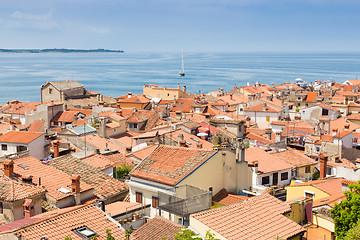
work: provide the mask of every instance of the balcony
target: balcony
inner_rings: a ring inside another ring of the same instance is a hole
[[[189,185],[183,185],[181,186],[175,187],[175,191],[172,190],[173,194],[168,194],[171,190],[164,192],[158,192],[159,200],[159,209],[181,217],[186,219],[191,214],[210,209],[212,201],[212,192],[205,190]]]

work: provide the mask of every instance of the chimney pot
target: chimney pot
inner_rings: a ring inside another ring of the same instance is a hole
[[[182,140],[179,142],[180,146],[181,147],[186,147],[186,141],[184,140]]]
[[[78,194],[80,193],[80,176],[78,175],[72,175],[71,177],[71,181],[72,191],[73,193]]]
[[[320,179],[326,178],[327,163],[328,159],[328,154],[326,153],[321,153],[319,157],[320,157]]]
[[[55,158],[59,157],[59,150],[60,142],[57,140],[53,142],[54,157]]]
[[[99,201],[101,205],[101,209],[104,213],[105,211],[105,201],[108,199],[100,199]]]

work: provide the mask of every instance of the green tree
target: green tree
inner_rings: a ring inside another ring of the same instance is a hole
[[[175,235],[175,240],[202,240],[202,237],[201,237],[197,234],[191,230],[187,228],[181,228]],[[214,234],[210,233],[210,231],[207,231],[204,240],[219,240],[217,239],[216,239]]]
[[[124,240],[129,240],[131,235],[132,231],[131,229],[126,229],[125,232],[125,236]]]
[[[343,239],[348,240],[360,240],[360,220],[359,220],[356,226],[352,228],[347,232],[345,238]]]
[[[358,222],[360,218],[360,181],[354,184],[349,184],[349,191],[344,192],[346,199],[339,204],[335,203],[335,207],[331,211],[331,215],[334,221],[335,225],[335,234],[338,239],[344,239],[346,235],[349,230],[356,227]]]
[[[117,167],[117,178],[124,178],[124,176],[128,175],[131,170],[131,166],[127,166],[124,162],[122,165],[122,166]]]
[[[111,229],[106,229],[106,232],[107,236],[106,240],[115,240],[114,236],[113,238],[111,234]]]

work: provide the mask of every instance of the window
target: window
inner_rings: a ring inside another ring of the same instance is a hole
[[[265,185],[270,183],[270,177],[268,176],[264,177],[262,177],[262,185]]]
[[[52,94],[52,90],[53,89],[49,88],[49,94]]]
[[[136,202],[138,203],[142,203],[142,193],[140,192],[136,192]]]
[[[281,180],[284,181],[282,180],[287,180],[288,178],[288,172],[283,172],[285,173],[281,173]]]
[[[154,196],[152,198],[152,207],[154,208],[158,208],[159,204],[159,198]]]
[[[17,151],[18,152],[22,152],[27,150],[27,147],[25,146],[18,146],[16,147]]]
[[[7,144],[3,144],[2,143],[1,148],[3,151],[7,151]]]
[[[84,239],[91,239],[92,237],[99,236],[98,234],[89,228],[85,226],[83,227],[81,227],[73,230],[77,235]]]
[[[270,122],[270,116],[266,116],[266,121],[269,122]]]
[[[305,173],[310,173],[310,166],[306,166],[305,169]]]
[[[327,116],[329,113],[328,109],[322,108],[322,114],[323,116]]]

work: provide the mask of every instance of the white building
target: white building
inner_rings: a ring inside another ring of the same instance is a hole
[[[255,122],[258,126],[258,127],[263,129],[271,127],[270,123],[274,121],[277,121],[282,120],[283,112],[284,111],[280,108],[269,106],[265,103],[264,103],[249,108],[245,110],[245,115],[251,118],[251,121]]]
[[[325,118],[330,120],[334,120],[340,117],[340,111],[337,109],[331,106],[323,104],[319,104],[306,108],[300,110],[301,118],[304,122],[305,121],[312,123],[316,123],[320,120],[318,119],[323,119]]]
[[[0,136],[0,146],[1,144],[0,152],[0,156],[8,155],[21,152],[28,150],[30,155],[38,159],[41,159],[45,157],[45,150],[46,142],[45,135],[42,133],[27,132],[19,131],[10,131]]]

